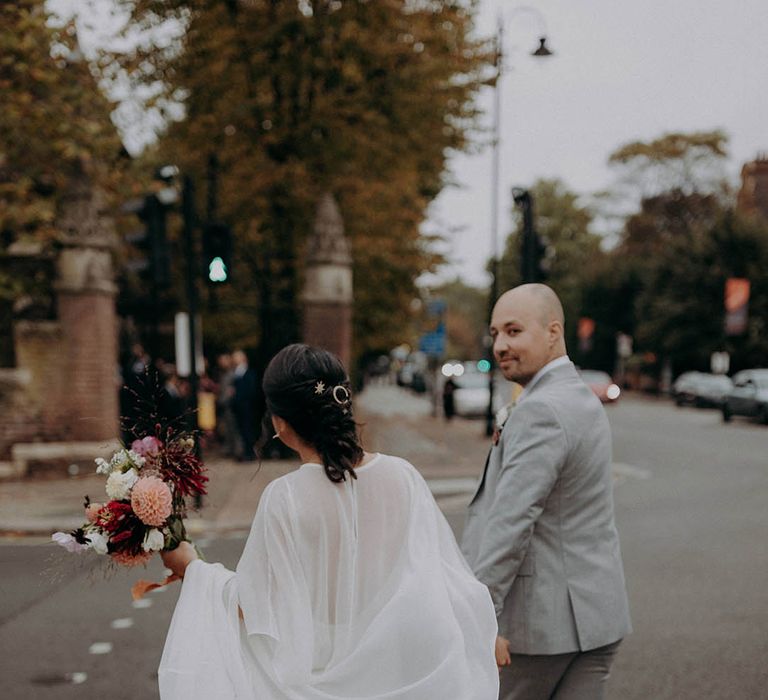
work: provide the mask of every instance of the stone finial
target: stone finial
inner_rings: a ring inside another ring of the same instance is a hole
[[[59,240],[65,246],[111,248],[116,245],[116,236],[113,221],[106,213],[104,193],[92,184],[86,176],[81,174],[70,181],[63,197],[56,225],[59,232]]]
[[[313,231],[308,242],[307,264],[327,264],[350,265],[352,261],[349,244],[345,236],[343,221],[334,197],[327,191],[321,198],[318,204]]]
[[[102,192],[91,184],[87,176],[81,175],[70,181],[61,205],[61,212],[56,221],[61,249],[58,256],[56,290],[68,292],[81,292],[92,291],[114,295],[117,291],[112,263],[112,252],[116,239],[113,221],[105,212],[104,197]]]

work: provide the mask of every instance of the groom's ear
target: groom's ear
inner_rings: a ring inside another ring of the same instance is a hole
[[[554,320],[549,322],[548,327],[548,336],[551,344],[553,345],[559,341],[564,338],[564,328],[562,323],[558,320]]]

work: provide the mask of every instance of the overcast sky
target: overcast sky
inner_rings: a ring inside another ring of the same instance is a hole
[[[487,34],[494,32],[498,10],[505,14],[505,49],[507,68],[502,87],[500,232],[509,231],[510,187],[531,185],[539,177],[561,178],[571,190],[585,195],[609,187],[614,177],[606,164],[609,153],[628,141],[652,139],[666,132],[723,129],[730,135],[729,175],[736,181],[741,164],[768,150],[768,0],[749,0],[543,0],[527,5],[538,9],[546,22],[549,46],[557,55],[539,60],[528,55],[538,44],[539,23],[534,13],[514,9],[522,6],[509,0],[482,0],[478,29]],[[484,286],[488,281],[483,269],[491,248],[491,154],[488,148],[478,155],[453,157],[450,167],[459,187],[444,190],[432,208],[427,230],[448,234],[446,251],[454,262],[440,273],[442,279],[460,275],[468,282]],[[480,100],[491,124],[492,89],[486,88]]]

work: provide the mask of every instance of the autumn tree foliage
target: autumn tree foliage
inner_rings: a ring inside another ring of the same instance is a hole
[[[640,196],[639,208],[625,220],[617,246],[606,256],[595,280],[584,291],[584,314],[595,318],[601,333],[600,356],[605,363],[615,345],[615,333],[619,331],[633,335],[638,357],[656,358],[647,369],[656,373],[666,364],[675,375],[690,369],[708,371],[711,353],[726,350],[731,354],[731,369],[762,365],[768,346],[768,297],[764,271],[768,261],[768,222],[752,219],[735,210],[723,176],[728,137],[720,131],[666,134],[646,142],[633,142],[618,148],[609,159],[620,171],[620,183]],[[724,289],[728,277],[747,277],[752,285],[747,333],[740,337],[726,337],[724,325]]]
[[[0,4],[0,20],[2,48],[0,55],[0,91],[3,97],[0,112],[0,227],[5,245],[24,236],[46,241],[54,235],[54,223],[59,202],[70,176],[85,172],[108,185],[122,146],[116,129],[110,119],[111,106],[99,89],[95,78],[77,43],[74,24],[57,25],[48,15],[43,0],[21,0],[17,2]]]
[[[49,16],[42,0],[20,0],[0,3],[0,177],[0,365],[13,364],[11,324],[13,316],[45,313],[45,308],[52,309],[52,267],[50,259],[51,246],[57,234],[56,220],[71,177],[86,177],[99,184],[107,192],[116,189],[122,168],[120,156],[122,145],[116,129],[110,119],[111,106],[99,89],[91,68],[80,50],[74,25]],[[21,247],[28,254],[13,257]]]
[[[432,2],[425,0],[188,0],[123,0],[122,7],[131,11],[126,33],[142,38],[131,51],[111,54],[113,61],[103,73],[117,82],[127,79],[149,96],[146,107],[166,116],[180,103],[185,117],[169,123],[151,159],[172,161],[202,182],[208,157],[215,153],[221,165],[217,215],[234,225],[237,246],[234,285],[218,294],[216,314],[205,321],[209,335],[223,345],[259,343],[265,356],[297,337],[304,247],[320,194],[328,190],[337,197],[353,249],[355,282],[354,334],[358,356],[374,349],[386,350],[402,340],[403,318],[408,316],[417,276],[439,262],[419,230],[427,208],[446,182],[446,160],[450,151],[467,148],[476,115],[473,99],[490,61],[488,46],[472,38],[475,2]]]

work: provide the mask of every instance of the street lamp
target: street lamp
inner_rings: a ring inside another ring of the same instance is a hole
[[[501,83],[504,71],[503,58],[504,17],[500,12],[497,21],[497,33],[495,43],[495,65],[496,69],[494,97],[493,153],[491,197],[491,285],[489,297],[489,320],[498,295],[498,224],[500,161]],[[546,33],[543,15],[533,7],[521,6],[512,10],[506,17],[507,21],[514,15],[525,13],[531,14],[537,19],[539,26],[539,46],[530,54],[537,58],[546,58],[554,54],[546,45]],[[494,370],[493,343],[488,341],[487,346],[488,359],[492,365],[488,375],[489,396],[486,416],[486,436],[492,436],[494,429]]]

